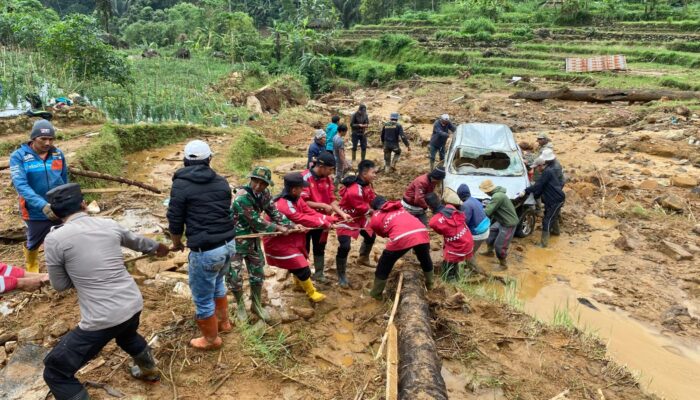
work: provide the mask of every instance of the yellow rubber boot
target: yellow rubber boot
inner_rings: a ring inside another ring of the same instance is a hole
[[[310,278],[304,281],[299,281],[300,284],[305,291],[310,300],[314,302],[319,302],[323,301],[326,297],[325,295],[317,291],[316,290]]]
[[[25,259],[26,271],[32,273],[39,273],[39,264],[38,255],[39,249],[29,250],[24,246],[24,253]]]

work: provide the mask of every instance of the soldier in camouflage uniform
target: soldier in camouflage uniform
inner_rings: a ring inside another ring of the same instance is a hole
[[[268,187],[273,185],[270,169],[265,167],[255,167],[249,175],[250,181],[248,185],[237,188],[235,192],[231,210],[236,226],[236,253],[232,260],[227,282],[237,301],[236,319],[242,322],[247,320],[247,316],[242,291],[242,274],[245,262],[248,271],[251,291],[251,311],[267,323],[269,315],[262,305],[261,296],[264,273],[263,269],[265,264],[261,249],[261,242],[259,238],[245,239],[237,239],[241,235],[268,232],[287,232],[292,226],[291,222],[284,217],[275,207]],[[264,219],[262,213],[266,213],[271,221]]]

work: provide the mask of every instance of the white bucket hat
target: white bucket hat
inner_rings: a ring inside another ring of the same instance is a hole
[[[556,159],[556,157],[552,149],[550,148],[544,148],[540,156],[544,161],[551,161],[555,159]]]
[[[187,143],[185,147],[184,152],[185,159],[190,160],[205,160],[211,157],[212,153],[207,143],[201,140],[194,140]]]
[[[450,119],[450,118],[448,114],[442,114],[440,118],[443,121],[449,121]]]

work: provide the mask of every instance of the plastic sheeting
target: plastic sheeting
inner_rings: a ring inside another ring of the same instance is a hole
[[[507,125],[500,124],[471,123],[459,125],[455,134],[455,144],[458,146],[468,146],[506,152],[517,151],[518,148],[512,132]]]

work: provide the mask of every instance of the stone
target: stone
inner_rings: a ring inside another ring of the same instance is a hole
[[[17,341],[8,341],[7,343],[6,341],[4,348],[7,354],[11,354],[12,353],[16,350],[17,346]]]
[[[2,366],[6,363],[7,359],[7,355],[6,351],[4,347],[0,347],[0,366]]]
[[[646,176],[650,176],[652,175],[652,171],[646,168],[640,171],[641,174]]]
[[[97,202],[97,201],[94,200],[87,206],[87,210],[86,211],[90,214],[97,214],[101,212],[101,210]]]
[[[660,199],[659,204],[665,208],[675,211],[683,211],[685,207],[685,203],[683,199],[673,194],[670,194],[661,198]]]
[[[255,96],[251,96],[253,95],[247,97],[246,102],[246,107],[251,113],[256,114],[262,114],[263,112],[262,105],[259,99]]]
[[[293,307],[295,306],[289,308],[298,316],[307,320],[311,318],[315,315],[315,310],[311,308],[303,307]]]
[[[692,188],[698,185],[698,180],[688,175],[676,175],[671,178],[671,185],[673,186],[685,188]]]
[[[639,241],[635,239],[628,235],[621,233],[620,237],[614,241],[614,245],[620,249],[624,251],[629,251],[636,250],[639,246]]]
[[[280,313],[280,317],[283,324],[294,322],[299,320],[300,318],[297,314],[284,311]]]
[[[700,224],[697,224],[693,227],[692,231],[696,234],[700,235]]]
[[[662,239],[661,243],[663,252],[667,254],[678,261],[685,260],[691,260],[694,256],[679,245]]]
[[[164,271],[159,273],[155,277],[155,281],[162,283],[174,284],[178,282],[188,283],[189,279],[188,275],[180,273],[168,271]]]
[[[659,187],[659,184],[656,180],[652,179],[649,179],[642,181],[638,186],[639,189],[648,190],[653,190]]]
[[[18,342],[28,342],[43,339],[43,330],[41,325],[36,325],[30,326],[20,330],[17,335],[18,337]]]
[[[188,284],[184,283],[180,281],[176,283],[173,289],[173,291],[177,297],[179,297],[183,298],[190,299],[192,298],[192,294]]]
[[[63,335],[68,332],[70,328],[69,328],[68,324],[64,321],[59,319],[60,320],[56,320],[50,327],[49,330],[49,334],[53,337],[59,337]]]
[[[689,252],[693,254],[696,254],[700,253],[700,247],[697,246],[691,243],[687,243],[686,242],[685,247]]]
[[[589,199],[594,196],[596,190],[596,186],[591,183],[585,182],[580,182],[575,184],[574,185],[574,189],[579,196],[583,199]]]

